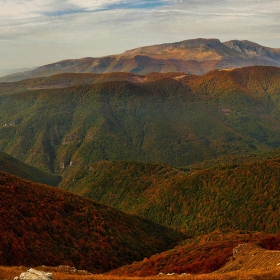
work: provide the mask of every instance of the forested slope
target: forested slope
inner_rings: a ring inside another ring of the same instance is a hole
[[[57,175],[50,174],[44,171],[26,164],[7,154],[2,152],[0,152],[0,170],[3,172],[9,173],[24,179],[39,183],[48,184],[48,185],[57,186],[61,180],[61,176]]]
[[[183,234],[135,216],[126,214],[107,206],[102,205],[80,196],[69,193],[59,189],[30,182],[8,174],[0,172],[0,265],[21,265],[30,266],[47,265],[54,266],[66,264],[94,272],[103,272],[137,260],[141,260],[154,254],[175,246],[181,239],[186,238]]]
[[[204,169],[197,169],[193,167],[179,169],[161,165],[130,162],[101,162],[82,168],[61,182],[60,187],[126,211],[140,215],[162,224],[175,228],[183,229],[186,233],[194,235],[201,233],[207,233],[216,229],[238,229],[271,232],[277,232],[280,226],[279,209],[280,157],[270,158],[271,154],[266,158],[260,159],[265,156],[247,158],[247,162],[220,164]]]
[[[103,160],[121,161],[126,160],[183,166],[224,155],[238,155],[271,151],[280,146],[280,113],[279,109],[280,69],[273,67],[250,67],[227,71],[214,71],[201,76],[193,76],[180,73],[137,75],[117,73],[98,76],[93,74],[63,74],[41,79],[37,78],[14,83],[0,83],[0,149],[29,164],[53,173],[70,174],[73,167]]]

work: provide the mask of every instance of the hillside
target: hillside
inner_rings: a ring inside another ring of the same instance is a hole
[[[183,166],[224,155],[238,155],[271,151],[280,145],[279,93],[280,87],[280,69],[273,67],[250,67],[224,71],[212,71],[202,76],[184,75],[178,73],[139,75],[124,73],[117,73],[100,75],[88,74],[62,74],[46,78],[37,78],[14,83],[0,83],[0,149],[26,163],[51,173],[70,174],[74,168],[103,160],[116,161],[134,160],[134,161]]]
[[[186,168],[174,168],[162,165],[128,162],[99,162],[77,170],[62,181],[60,187],[131,213],[137,214],[167,226],[184,230],[187,234],[192,235],[207,233],[217,229],[234,229],[269,232],[274,233],[279,230],[280,219],[278,214],[280,210],[278,202],[280,177],[279,173],[280,161],[278,152],[278,157],[261,159],[254,157],[249,157],[238,163],[238,161],[231,163],[215,165],[206,169]]]
[[[53,266],[65,264],[94,272],[102,272],[136,261],[173,247],[185,236],[180,233],[132,215],[125,214],[119,211],[84,198],[55,188],[34,183],[0,172],[0,203],[1,207],[0,214],[0,265],[24,265],[28,266],[49,265]]]
[[[216,231],[207,235],[198,237],[187,241],[186,245],[181,245],[162,253],[154,255],[148,259],[118,268],[118,269],[110,271],[109,275],[120,276],[139,276],[143,277],[160,274],[163,276],[169,274],[178,274],[181,278],[185,272],[184,278],[191,274],[206,274],[214,272],[214,274],[225,275],[230,272],[236,271],[249,271],[253,269],[257,269],[263,271],[273,268],[277,268],[280,256],[279,251],[271,251],[274,250],[279,250],[280,235],[270,235],[258,232],[243,232],[239,231],[224,233]],[[231,278],[229,279],[248,279],[247,278]],[[267,278],[258,278],[262,280]]]
[[[179,42],[142,47],[127,51],[122,54],[96,58],[89,57],[80,59],[71,59],[57,62],[34,69],[29,71],[25,71],[0,78],[0,82],[10,82],[35,77],[43,77],[65,72],[72,73],[96,73],[127,72],[145,74],[152,72],[159,72],[163,73],[172,72],[182,72],[199,75],[215,69],[232,68],[257,65],[272,66],[280,67],[280,49],[268,48],[246,40],[242,41],[234,40],[223,43],[216,39],[201,39],[186,40]]]
[[[207,235],[187,240],[186,244],[178,246],[171,250],[155,255],[150,258],[146,258],[142,261],[121,267],[108,273],[99,275],[95,274],[91,274],[83,270],[78,270],[73,267],[62,265],[57,267],[43,266],[35,268],[47,272],[52,272],[54,275],[54,279],[62,280],[71,279],[100,280],[129,280],[133,275],[133,279],[142,280],[144,275],[146,280],[158,279],[165,280],[169,279],[210,280],[254,279],[271,280],[275,280],[279,279],[279,235],[268,235],[263,233],[253,232],[240,232],[242,231],[224,233],[216,231]],[[0,267],[0,278],[4,280],[12,279],[21,273],[27,271],[28,268],[22,266],[20,267]],[[211,273],[208,273],[218,268],[219,269]]]
[[[229,262],[222,268],[215,273],[225,273],[233,271],[247,271],[255,269],[261,270],[262,269],[277,268],[280,264],[280,250],[273,251],[264,249],[252,244],[248,244],[240,244],[234,248],[233,252],[233,256],[230,262]]]
[[[31,166],[26,164],[7,154],[2,152],[0,152],[0,170],[7,173],[12,174],[23,179],[39,183],[46,184],[53,186],[56,186],[60,183],[61,179],[60,175],[56,175],[50,174],[44,171]]]

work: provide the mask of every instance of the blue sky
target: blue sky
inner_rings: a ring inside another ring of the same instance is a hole
[[[67,9],[66,7],[63,9],[57,9],[59,10],[54,9],[53,11],[44,13],[44,15],[49,16],[62,16],[68,14],[80,13],[87,12],[97,12],[113,10],[122,9],[143,9],[147,10],[148,9],[152,9],[170,4],[170,2],[168,1],[157,0],[143,1],[133,0],[135,1],[104,1],[103,5],[101,0],[100,5],[92,6],[94,7],[87,6],[87,8],[81,8],[73,6],[72,9]]]
[[[126,50],[142,46],[200,38],[215,38],[225,41],[235,39],[241,40],[246,39],[267,46],[280,48],[280,0],[274,0],[174,0],[37,0],[0,0],[0,73],[5,69],[15,69],[42,65],[69,58],[94,57],[121,53]]]

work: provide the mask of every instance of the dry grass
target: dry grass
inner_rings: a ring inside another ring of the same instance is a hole
[[[240,280],[238,279],[247,280],[280,280],[280,251],[272,251],[261,249],[261,248],[251,244],[241,244],[236,248],[235,253],[231,260],[221,269],[211,274],[195,275],[190,275],[186,274],[180,275],[163,275],[144,277],[113,276],[104,274],[96,275],[98,274],[91,274],[85,271],[77,270],[68,266],[50,267],[43,266],[36,269],[51,272],[54,274],[54,280],[176,280],[180,279],[185,280]],[[21,267],[0,267],[0,280],[12,280],[15,276],[19,276],[23,272],[28,271],[27,267],[19,266]]]
[[[8,267],[0,266],[0,280],[10,280],[14,278],[15,276],[19,276],[20,274],[21,273],[27,270],[27,268],[22,266],[16,267]]]
[[[215,273],[225,273],[233,271],[252,271],[256,269],[260,270],[264,270],[271,269],[271,270],[278,269],[280,272],[280,251],[274,251],[266,250],[255,245],[251,244],[241,244],[234,249],[235,251],[234,255],[230,261],[222,268]]]
[[[54,274],[54,280],[118,280],[172,280],[176,279],[197,280],[240,280],[238,279],[247,280],[280,280],[280,268],[274,269],[261,270],[239,271],[234,271],[226,273],[216,274],[216,273],[201,275],[178,275],[166,276],[168,275],[145,277],[146,278],[136,277],[124,277],[118,276],[96,275],[78,275],[70,274],[63,272],[54,272],[51,268],[48,270]],[[0,267],[0,280],[12,280],[16,276],[20,275],[20,273],[25,271],[29,268],[23,267]]]

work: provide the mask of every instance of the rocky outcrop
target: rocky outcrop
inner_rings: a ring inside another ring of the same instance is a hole
[[[26,272],[21,273],[20,276],[17,276],[13,279],[16,280],[52,280],[53,278],[53,274],[51,273],[47,273],[42,271],[36,270],[31,268]]]

